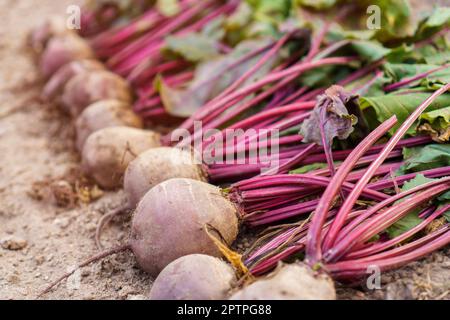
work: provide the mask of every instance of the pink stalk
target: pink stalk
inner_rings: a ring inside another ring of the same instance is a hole
[[[436,206],[430,206],[424,209],[420,212],[419,211],[418,217],[421,219],[425,219],[431,215],[435,210],[436,212]]]
[[[285,250],[263,261],[250,269],[252,275],[259,275],[264,273],[274,268],[278,262],[290,256],[295,253],[302,251],[305,247],[304,241],[301,243],[299,243],[289,247]]]
[[[241,98],[235,100],[230,102],[203,119],[203,122],[207,122],[206,128],[215,128],[219,127],[225,123],[236,117],[243,112],[250,109],[252,107],[261,102],[295,79],[297,75],[293,75],[284,79],[270,88],[269,88],[248,101],[241,104],[231,110],[228,109],[233,107]],[[224,114],[224,116],[217,118],[218,115],[222,113],[227,110],[229,111]],[[194,134],[193,140],[196,141],[196,135]]]
[[[127,25],[123,27],[117,28],[112,29],[102,33],[93,38],[90,42],[94,50],[104,49],[106,47],[111,47],[116,46],[121,43],[128,40],[136,35],[147,31],[154,26],[162,21],[165,17],[160,14],[160,13],[153,8],[145,13],[134,21]]]
[[[448,223],[434,232],[421,237],[404,245],[369,256],[357,259],[358,262],[367,262],[385,259],[390,258],[401,255],[411,252],[415,250],[435,239],[449,230],[450,226]],[[342,260],[342,262],[351,261],[356,259],[349,259],[347,260]]]
[[[396,145],[395,149],[396,151],[391,152],[389,157],[393,158],[401,156],[401,149],[404,147],[409,147],[421,145],[428,143],[432,141],[430,137],[424,136],[420,136],[411,138],[403,139]],[[367,165],[374,161],[377,155],[376,154],[384,148],[386,144],[376,144],[368,149],[366,153],[368,155],[363,157],[357,161],[357,166]],[[319,146],[318,149],[318,154],[311,155],[301,164],[309,164],[317,162],[324,162],[325,158]],[[349,156],[354,149],[349,150],[342,150],[334,152],[334,156],[336,160],[343,160]],[[328,169],[320,169],[312,172],[310,174],[319,175],[329,175]],[[297,149],[288,154],[287,157],[293,157],[297,151]],[[243,185],[252,181],[250,180],[244,180],[239,183]],[[233,147],[233,151],[236,151],[235,147]],[[336,166],[339,167],[340,163]]]
[[[240,179],[244,178],[241,175],[248,177],[252,175],[257,175],[265,165],[263,165],[263,160],[271,160],[269,159],[262,159],[258,164],[248,165],[231,164],[223,165],[209,165],[209,174],[210,178],[214,181],[221,181],[225,179],[235,178],[239,177]],[[325,158],[323,154],[317,154],[309,157],[303,161],[302,165],[310,164],[318,162],[324,162]],[[280,153],[279,157],[281,166],[291,158],[291,157],[295,156],[298,151],[294,150]],[[400,157],[402,154],[401,150],[393,151],[389,156],[393,158]],[[343,160],[347,157],[343,154],[341,159],[336,156],[335,157],[336,160]],[[251,163],[255,163],[255,159],[249,159],[249,161],[254,161]]]
[[[357,80],[362,78],[378,68],[379,67],[384,63],[384,59],[381,59],[371,63],[364,67],[359,69],[344,79],[338,82],[339,85],[344,86],[345,86]]]
[[[337,57],[333,58],[326,58],[318,61],[306,63],[300,63],[281,71],[271,74],[260,80],[248,85],[243,88],[232,93],[198,110],[193,116],[186,120],[184,124],[179,128],[187,129],[191,129],[194,122],[200,120],[215,110],[237,99],[244,97],[253,92],[260,89],[266,85],[292,75],[297,74],[297,75],[308,70],[316,68],[323,65],[340,64],[346,64],[356,59],[353,57]]]
[[[273,58],[286,43],[292,35],[291,33],[287,33],[281,38],[276,42],[275,46],[271,49],[252,67],[248,70],[232,84],[225,90],[214,99],[211,101],[212,103],[216,100],[220,100],[220,99],[234,91],[241,86],[252,76],[259,70],[272,58]]]
[[[146,112],[156,107],[162,107],[162,101],[160,97],[159,96],[155,96],[142,101],[138,101],[134,104],[133,109],[135,112],[140,114],[141,115]]]
[[[283,208],[282,212],[280,209],[279,211],[273,210],[272,214],[268,214],[264,213],[254,217],[246,218],[246,222],[253,227],[269,224],[305,214],[313,211],[318,202],[317,200],[311,200],[303,203],[284,208]]]
[[[378,69],[373,78],[366,83],[359,87],[357,87],[350,91],[352,92],[352,93],[360,95],[364,95],[373,84],[379,79],[383,76],[383,72],[379,70]]]
[[[284,105],[292,103],[294,101],[295,101],[306,92],[309,88],[307,87],[302,87],[292,94],[286,97],[284,100],[280,101],[279,105]]]
[[[450,88],[450,84],[443,85],[443,87],[436,91],[419,106],[417,108],[403,123],[389,141],[380,153],[376,160],[371,164],[364,175],[356,185],[354,190],[350,194],[341,207],[335,219],[325,240],[324,247],[328,249],[332,246],[336,238],[346,219],[346,217],[350,212],[359,196],[362,190],[367,184],[373,176],[374,173],[377,169],[384,161],[389,154],[395,147],[399,141],[424,110],[433,102],[435,98],[446,92]],[[319,252],[316,253],[316,257],[321,256],[321,250],[319,247]]]
[[[311,143],[313,144],[310,144],[303,150],[297,155],[284,164],[282,165],[278,168],[274,168],[265,172],[264,174],[266,175],[286,173],[291,169],[293,168],[306,158],[317,146],[315,143]]]
[[[127,79],[129,82],[138,84],[140,81],[153,78],[155,76],[160,73],[175,70],[181,68],[189,66],[185,61],[179,60],[174,60],[172,61],[163,62],[152,68],[150,63],[141,69],[135,69],[128,75]]]
[[[377,243],[370,247],[366,249],[357,250],[352,252],[348,254],[344,257],[345,260],[352,259],[357,259],[373,255],[380,252],[399,244],[413,236],[424,229],[428,225],[435,219],[450,209],[450,205],[448,204],[436,210],[429,216],[421,222],[421,223],[400,235],[390,240],[383,242]]]
[[[344,79],[339,81],[337,84],[343,86],[350,84],[350,83],[359,79],[363,77],[371,72],[377,68],[382,64],[383,60],[379,60],[377,61],[372,63],[354,72]],[[318,88],[304,94],[297,99],[296,102],[301,102],[310,100],[315,99],[315,97],[324,92],[325,88]]]
[[[441,184],[447,188],[449,187],[444,184],[450,182],[450,177],[439,180],[430,182],[429,182],[393,196],[368,209],[359,217],[346,226],[343,230],[341,238],[337,239],[339,240],[327,254],[326,261],[334,261],[348,252],[355,244],[360,243],[360,237],[368,230],[371,225],[376,227],[373,221],[379,221],[380,217],[375,220],[370,220],[370,223],[365,225],[365,227],[357,227],[362,224],[366,220],[373,215],[374,215],[382,209],[398,200],[402,199],[408,196],[428,188],[434,192],[434,187],[442,188]],[[378,216],[384,216],[385,218],[387,210]],[[425,199],[429,194],[430,193],[425,193]],[[398,205],[403,204],[402,209],[405,201]],[[407,205],[411,202],[407,202]]]
[[[293,204],[298,203],[298,197],[294,195],[295,196],[276,197],[278,198],[267,200],[269,201],[247,202],[240,203],[240,204],[244,209],[245,212],[250,212],[246,215],[251,216],[257,212],[259,213],[264,211],[278,207],[282,205],[289,205]]]
[[[303,232],[307,231],[308,227],[308,223],[306,223],[300,228],[292,227],[269,241],[253,252],[246,260],[246,264],[250,264],[252,260],[254,260],[263,254],[277,248],[285,243],[295,234],[300,234]]]
[[[172,32],[190,20],[202,11],[212,5],[214,1],[208,0],[202,1],[184,11],[176,16],[171,18],[167,24],[160,28],[150,35],[145,37],[139,41],[135,42],[117,55],[108,61],[108,65],[113,68],[116,64],[135,52],[142,49],[150,43],[158,40],[162,37]]]
[[[182,72],[172,75],[168,76],[165,78],[165,82],[169,85],[173,87],[178,87],[185,84],[186,82],[191,80],[193,77],[193,72],[191,71],[185,71],[187,72]],[[153,84],[151,85],[152,86],[139,88],[138,92],[139,98],[142,101],[151,97],[158,95],[158,94]]]
[[[435,186],[412,197],[406,199],[402,202],[393,206],[372,218],[359,227],[355,231],[352,235],[348,237],[350,245],[346,250],[349,250],[354,247],[358,248],[358,245],[362,245],[367,241],[380,232],[384,230],[403,217],[412,210],[434,197],[450,189],[450,185],[448,183]],[[324,258],[328,261],[332,261],[335,258],[334,251],[329,254],[327,253]]]
[[[274,142],[280,147],[283,146],[301,142],[303,138],[299,135],[295,134],[295,135],[281,137],[277,142],[269,140],[264,141],[260,141],[256,144],[252,145],[247,144],[242,148],[238,148],[234,145],[230,146],[224,146],[223,155],[224,159],[230,158],[230,156],[235,154],[244,153],[252,151],[253,152],[257,152],[259,148],[266,148],[272,147]],[[304,149],[302,148],[298,148],[301,153]],[[308,155],[310,154],[308,151]]]
[[[157,117],[165,115],[167,115],[167,113],[165,109],[161,106],[160,107],[148,110],[140,114],[142,118],[149,120],[152,120],[153,117]]]
[[[225,130],[236,129],[240,129],[253,128],[259,123],[263,121],[268,119],[272,119],[275,117],[279,117],[286,116],[288,113],[300,111],[307,110],[314,106],[315,102],[311,101],[302,103],[294,104],[278,107],[279,108],[263,111],[247,118],[235,123],[222,131],[222,135],[225,135]]]
[[[332,141],[328,141],[326,135],[325,131],[325,127],[327,108],[322,108],[322,110],[320,110],[319,123],[319,128],[320,130],[322,147],[323,147],[326,160],[331,177],[333,177],[335,174],[336,169],[335,169],[332,151],[332,147],[331,145]],[[343,198],[343,194],[341,194],[342,199]]]
[[[315,100],[317,96],[324,93],[325,89],[323,88],[319,88],[312,90],[299,97],[295,102],[297,102],[297,103],[306,101]]]
[[[141,50],[136,52],[130,57],[125,60],[125,59],[116,65],[110,67],[113,71],[125,77],[128,76],[133,69],[140,64],[145,63],[150,64],[148,63],[159,61],[161,58],[161,49],[164,43],[164,40],[157,40]]]
[[[321,29],[316,37],[312,37],[312,40],[310,49],[307,55],[305,60],[307,61],[311,61],[319,52],[322,42],[329,30],[332,24],[332,23],[327,21]],[[339,20],[339,19],[340,18],[336,19]]]
[[[382,180],[375,182],[369,184],[370,188],[376,190],[380,190],[390,188],[396,184],[401,186],[405,182],[415,178],[417,174],[422,174],[428,178],[436,178],[445,176],[450,174],[450,166],[446,166],[448,167],[443,167],[432,169],[427,170],[403,175],[402,176],[394,177],[388,180]]]
[[[274,108],[282,104],[281,102],[292,95],[294,88],[294,84],[291,83],[273,94],[272,97],[264,107],[263,110],[266,110]]]
[[[251,267],[250,270],[252,274],[257,275],[265,272],[275,267],[278,262],[290,256],[303,250],[307,241],[306,235],[304,231],[310,229],[310,223],[308,223],[299,228],[295,228],[291,229],[272,240],[259,250],[259,256],[265,253],[285,245],[287,247],[281,252],[266,259]],[[360,215],[361,211],[354,211],[348,218],[352,219]],[[329,227],[331,221],[329,221],[324,224],[324,231],[326,232]],[[246,259],[246,264],[251,264],[250,259]],[[255,255],[252,255],[253,260],[259,257]],[[329,212],[329,217],[333,216],[333,212]],[[289,240],[293,241],[292,243],[288,243]]]
[[[334,52],[350,43],[350,41],[348,40],[340,40],[342,41],[338,41],[331,44],[327,47],[322,50],[322,51],[315,54],[312,60],[318,60],[323,58],[329,55]]]
[[[267,188],[266,183],[267,184],[272,184],[268,181],[259,183],[258,188],[266,188],[259,190],[245,191],[245,195],[248,197],[252,196],[256,196],[264,198],[266,196],[278,196],[292,193],[298,193],[298,188],[294,186],[298,184],[307,186],[313,188],[316,186],[321,187],[325,187],[329,184],[331,179],[327,177],[309,175],[305,174],[286,174],[284,175],[279,175],[273,176],[279,184],[288,185],[287,187],[279,187]],[[364,191],[364,196],[376,200],[384,200],[390,197],[390,196],[372,189],[366,188]],[[343,190],[350,191],[354,188],[354,184],[349,182],[343,182]]]
[[[250,51],[239,58],[227,67],[227,71],[234,69],[239,66],[243,63],[259,55],[271,47],[275,44],[275,42],[271,42],[263,46]],[[197,87],[200,87],[207,84],[209,81],[213,81],[221,77],[222,75],[223,74],[219,73],[208,79],[205,79],[205,81],[199,83]]]
[[[236,8],[236,2],[230,2],[215,10],[210,13],[192,24],[179,31],[174,33],[174,36],[181,36],[189,33],[193,31],[197,31],[204,27],[208,23],[219,16],[223,14],[227,14],[228,13]],[[143,59],[139,64],[135,65],[131,72],[133,75],[133,82],[141,82],[145,80],[144,76],[141,73],[145,71],[145,67],[149,64],[148,59]],[[143,53],[148,52],[144,50]]]
[[[307,257],[307,261],[310,265],[314,265],[320,261],[322,257],[321,246],[321,242],[322,228],[332,203],[339,191],[343,182],[348,174],[357,162],[371,146],[391,129],[396,124],[397,120],[395,116],[394,116],[384,122],[376,129],[371,132],[353,151],[347,158],[341,166],[336,174],[324,192],[324,194],[316,208],[312,221],[311,227],[308,233],[307,246],[306,251]]]
[[[327,271],[331,273],[334,278],[339,279],[352,278],[367,274],[367,268],[372,265],[379,267],[381,271],[384,271],[400,267],[423,257],[449,244],[450,240],[449,224],[426,236],[399,248],[383,253],[384,256],[389,255],[390,257],[377,260],[350,260],[326,265]],[[413,250],[403,254],[398,254],[407,248],[411,248],[413,246]],[[431,242],[427,240],[432,239]]]

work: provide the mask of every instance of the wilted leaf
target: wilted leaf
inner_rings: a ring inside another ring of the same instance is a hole
[[[325,94],[318,97],[317,103],[310,117],[303,122],[300,132],[303,137],[303,142],[308,143],[313,142],[323,146],[322,139],[324,133],[326,143],[331,144],[332,140],[336,137],[342,140],[347,138],[353,131],[353,126],[357,121],[357,117],[349,112],[351,112],[357,109],[357,96],[345,92],[342,87],[335,85],[326,90]],[[323,125],[324,129],[323,133],[319,128]]]
[[[311,116],[302,123],[300,133],[303,137],[303,142],[308,143],[316,143],[323,146],[327,159],[328,166],[333,174],[334,172],[334,166],[331,148],[333,140],[336,137],[341,140],[347,139],[354,129],[353,127],[357,122],[357,116],[348,112],[358,110],[357,100],[357,96],[348,93],[340,86],[334,85],[326,90],[325,94],[318,96],[316,105],[313,110]]]
[[[449,142],[450,138],[450,106],[445,108],[429,112],[422,114],[420,118],[426,122],[419,127],[419,131],[429,133],[435,141],[442,143],[443,142]]]

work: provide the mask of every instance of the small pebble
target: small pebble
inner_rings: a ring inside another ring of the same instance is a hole
[[[9,275],[7,279],[9,283],[14,284],[18,284],[20,281],[20,279],[18,275],[14,274],[10,275]]]
[[[37,265],[42,265],[45,261],[45,257],[43,256],[39,256],[35,258],[35,261]]]
[[[25,239],[10,235],[0,240],[0,244],[3,249],[16,251],[17,250],[21,250],[26,247],[28,243]]]
[[[70,224],[70,222],[71,222],[69,218],[58,218],[53,221],[53,224],[63,229],[67,228]]]

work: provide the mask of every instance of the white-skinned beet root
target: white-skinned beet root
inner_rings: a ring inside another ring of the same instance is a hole
[[[81,268],[113,254],[127,250],[132,250],[141,269],[156,277],[166,266],[177,259],[190,254],[204,254],[217,257],[221,256],[220,250],[208,233],[207,229],[214,230],[218,233],[223,241],[229,244],[235,241],[238,231],[238,212],[233,203],[223,196],[219,188],[203,182],[189,179],[171,179],[159,184],[153,188],[143,197],[136,210],[132,220],[132,229],[128,243],[99,253],[89,258],[56,280],[40,293],[39,297],[48,292],[59,283],[70,276],[77,268]]]
[[[232,295],[229,300],[335,300],[336,296],[334,284],[331,278],[324,273],[317,273],[311,270],[311,268],[303,264],[295,263],[296,264],[283,265],[267,276],[245,287]]]
[[[65,86],[70,80],[70,79],[79,74],[87,71],[104,70],[105,68],[103,64],[96,60],[83,59],[85,60],[78,60],[70,62],[62,67],[57,71],[53,75],[49,80],[45,86],[42,93],[42,98],[48,101],[54,99],[62,94]]]
[[[68,29],[66,26],[66,22],[64,18],[60,16],[52,16],[37,27],[32,30],[28,36],[28,44],[36,54],[41,54],[45,49],[49,41],[53,37],[63,35],[69,33],[73,33],[73,30]]]
[[[87,107],[77,119],[75,124],[76,130],[76,147],[81,153],[85,142],[91,134],[99,130],[110,127],[124,126],[142,129],[143,127],[143,123],[140,117],[136,115],[128,104],[124,102],[116,100],[102,100]]]
[[[84,173],[91,177],[102,187],[106,189],[113,189],[121,186],[123,175],[129,163],[141,153],[148,149],[160,146],[160,138],[159,134],[152,131],[126,127],[108,127],[95,132],[89,136],[84,145],[82,153],[82,168]]]
[[[177,148],[165,147],[159,147],[150,149],[142,153],[135,159],[130,162],[125,172],[123,185],[126,197],[123,205],[104,215],[99,221],[97,225],[95,236],[96,243],[99,248],[103,247],[101,241],[101,234],[104,227],[117,215],[122,214],[135,209],[138,203],[149,190],[160,183],[173,178],[184,178],[207,182],[206,174],[202,164],[196,158],[193,150],[186,150]]]
[[[132,102],[132,95],[130,87],[124,79],[112,72],[100,70],[101,71],[84,72],[73,77],[65,86],[62,98],[62,103],[70,112],[74,117],[78,116],[85,108],[92,104],[101,100],[107,100],[112,99],[122,101],[131,104]]]
[[[46,78],[50,77],[63,66],[72,61],[86,59],[94,59],[95,56],[92,50],[86,41],[75,33],[66,33],[66,34],[55,36],[49,41],[40,59],[40,68],[42,75]]]
[[[202,181],[206,181],[206,175],[201,164],[197,163],[192,152],[178,148],[164,147],[160,147],[145,151],[130,163],[125,173],[124,180],[124,189],[131,209],[134,209],[143,196],[153,187],[160,183],[173,178],[185,178]]]
[[[222,195],[220,188],[203,182],[190,179],[182,179],[178,178],[165,181],[152,188],[143,198],[137,207],[133,217],[130,241],[131,247],[141,268],[155,277],[163,268],[176,259],[185,255],[199,253],[220,257],[221,253],[206,231],[206,225],[214,228],[226,243],[230,244],[237,238],[238,228],[237,208],[231,202]]]
[[[206,255],[200,254],[192,254],[177,259],[165,267],[153,283],[149,296],[150,300],[218,300],[225,299],[236,282],[236,277],[233,268],[221,259]]]

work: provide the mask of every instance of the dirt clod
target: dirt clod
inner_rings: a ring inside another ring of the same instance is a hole
[[[15,251],[21,250],[25,248],[28,244],[28,242],[24,239],[19,237],[13,236],[9,236],[2,238],[0,241],[0,245],[3,249]]]

